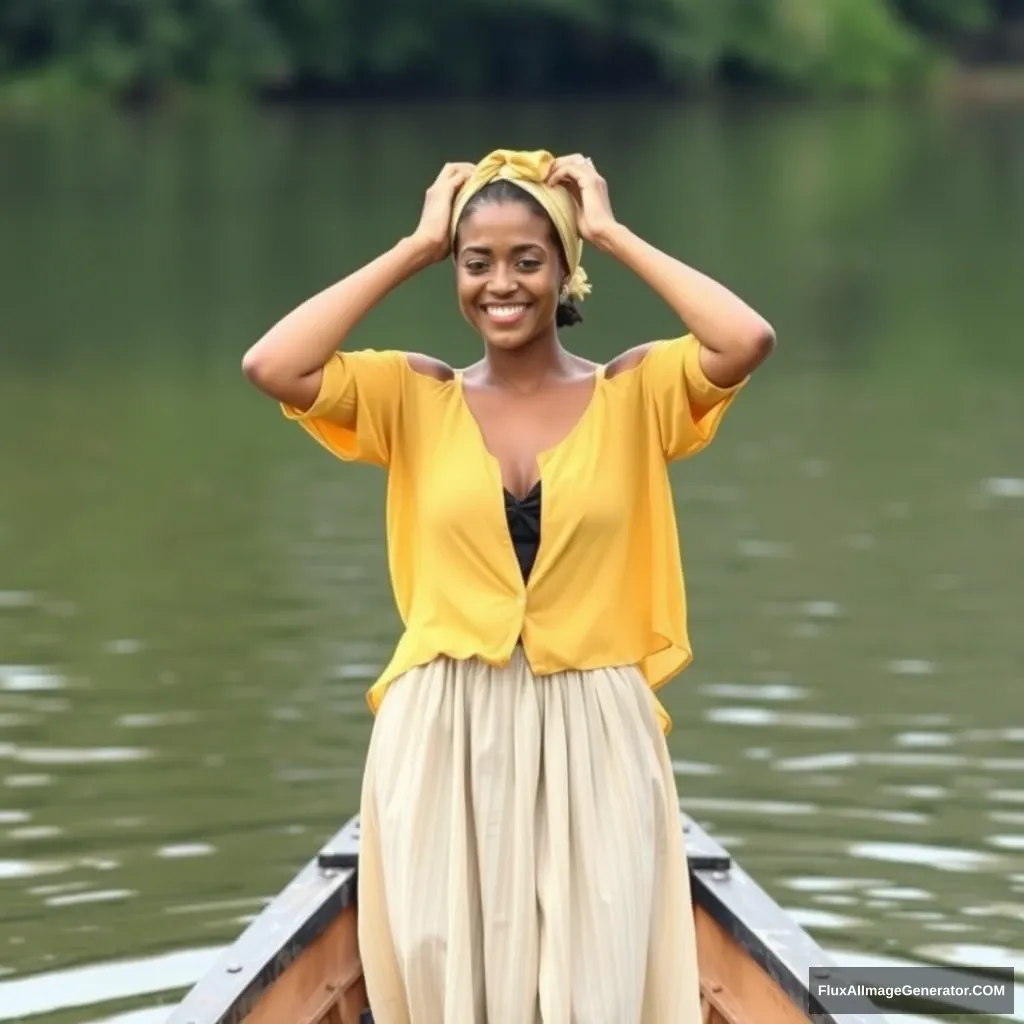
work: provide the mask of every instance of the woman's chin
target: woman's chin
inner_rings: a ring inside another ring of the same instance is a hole
[[[532,335],[529,331],[501,332],[488,331],[483,333],[484,341],[491,347],[499,349],[510,350],[519,348],[530,342]]]
[[[530,342],[543,333],[536,317],[531,316],[513,325],[498,327],[489,322],[477,324],[477,328],[486,343],[491,347],[508,350],[522,347]]]

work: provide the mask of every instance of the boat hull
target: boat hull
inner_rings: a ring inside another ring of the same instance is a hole
[[[225,953],[172,1013],[166,1024],[368,1024],[370,1020],[358,949],[356,887],[359,845],[359,818],[351,818]],[[864,1014],[830,1014],[809,994],[811,974],[829,970],[831,959],[732,859],[728,852],[683,814],[697,938],[703,1024],[879,1024],[870,1006]]]

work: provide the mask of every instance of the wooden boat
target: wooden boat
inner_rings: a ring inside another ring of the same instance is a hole
[[[357,938],[356,876],[359,848],[359,821],[353,817],[266,908],[173,1011],[168,1024],[372,1024],[362,977]],[[878,1010],[865,1003],[864,1012],[833,1014],[811,993],[811,977],[827,977],[831,959],[733,860],[729,853],[684,814],[684,823],[696,926],[704,1024],[879,1024]]]

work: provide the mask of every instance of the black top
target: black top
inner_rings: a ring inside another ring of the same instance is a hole
[[[541,483],[539,481],[523,499],[518,499],[503,487],[506,516],[513,546],[525,583],[528,579],[537,555],[540,541],[541,507]]]

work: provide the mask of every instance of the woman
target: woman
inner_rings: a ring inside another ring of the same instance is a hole
[[[584,157],[497,151],[476,165],[450,163],[428,190],[417,229],[380,257],[291,311],[244,356],[244,373],[309,433],[339,458],[374,463],[388,469],[388,562],[405,632],[369,699],[375,720],[364,776],[359,884],[360,947],[376,1024],[696,1024],[700,1018],[695,942],[680,817],[665,735],[670,722],[651,692],[690,662],[685,600],[667,464],[707,446],[738,389],[775,345],[771,326],[727,289],[646,243],[615,219],[604,180]],[[482,359],[458,371],[429,356],[398,351],[336,351],[363,316],[400,282],[451,253],[460,309],[485,342]],[[565,350],[556,329],[579,321],[578,303],[590,289],[580,261],[583,239],[616,257],[661,296],[693,333],[632,348],[604,367]]]

